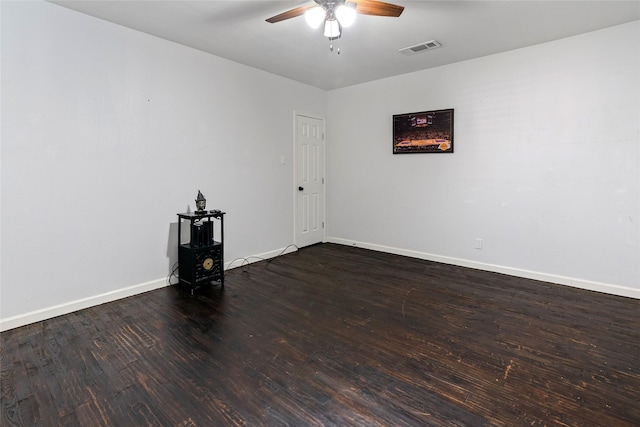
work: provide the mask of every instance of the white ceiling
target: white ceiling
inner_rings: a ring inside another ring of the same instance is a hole
[[[160,1],[146,0],[142,1],[65,0],[52,2],[65,7],[266,71],[328,90],[447,64],[550,41],[640,19],[640,1],[453,1],[424,1],[388,0],[406,8],[399,18],[358,15],[355,25],[343,31],[343,37],[337,41],[333,53],[329,49],[329,41],[317,30],[310,29],[302,16],[274,24],[264,22],[267,18],[298,6],[312,4],[312,0],[304,1],[216,1]],[[409,56],[398,53],[399,49],[430,40],[437,40],[443,47]]]

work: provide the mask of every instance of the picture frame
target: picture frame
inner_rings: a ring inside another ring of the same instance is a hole
[[[454,153],[454,109],[435,110],[393,115],[393,154],[436,153]]]

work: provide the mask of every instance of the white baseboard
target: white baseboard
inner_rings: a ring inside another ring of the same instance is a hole
[[[604,283],[590,281],[545,273],[497,265],[421,252],[374,244],[332,237],[328,237],[327,242],[373,250],[421,259],[487,271],[563,285],[625,297],[640,299],[640,289],[637,289]]]
[[[8,318],[0,319],[0,332],[6,331],[12,329],[77,311],[83,309],[114,301],[157,289],[167,286],[167,279],[163,278],[93,296],[34,311],[14,316]],[[260,254],[241,258],[225,263],[224,269],[226,270],[262,260],[297,251],[297,247],[290,245],[289,246]]]
[[[112,291],[98,295],[85,298],[73,301],[15,316],[4,319],[0,319],[0,332],[59,316],[83,309],[139,294],[167,286],[166,279],[160,279]]]

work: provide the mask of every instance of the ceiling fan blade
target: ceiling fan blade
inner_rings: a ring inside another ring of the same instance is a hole
[[[279,22],[285,20],[303,15],[307,9],[317,6],[315,4],[313,5],[303,6],[295,8],[277,15],[267,19],[266,18],[266,22],[273,23]]]
[[[402,13],[405,7],[375,0],[347,0],[357,4],[356,8],[356,12],[360,14],[367,15],[397,17],[399,17]]]

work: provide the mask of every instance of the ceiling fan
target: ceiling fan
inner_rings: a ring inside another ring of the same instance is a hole
[[[350,26],[354,22],[356,14],[379,16],[398,17],[402,14],[405,7],[376,0],[314,0],[315,4],[297,7],[267,19],[265,20],[270,23],[274,23],[304,15],[307,22],[312,28],[319,28],[324,22],[324,36],[330,40],[334,40],[341,37],[342,28]]]

